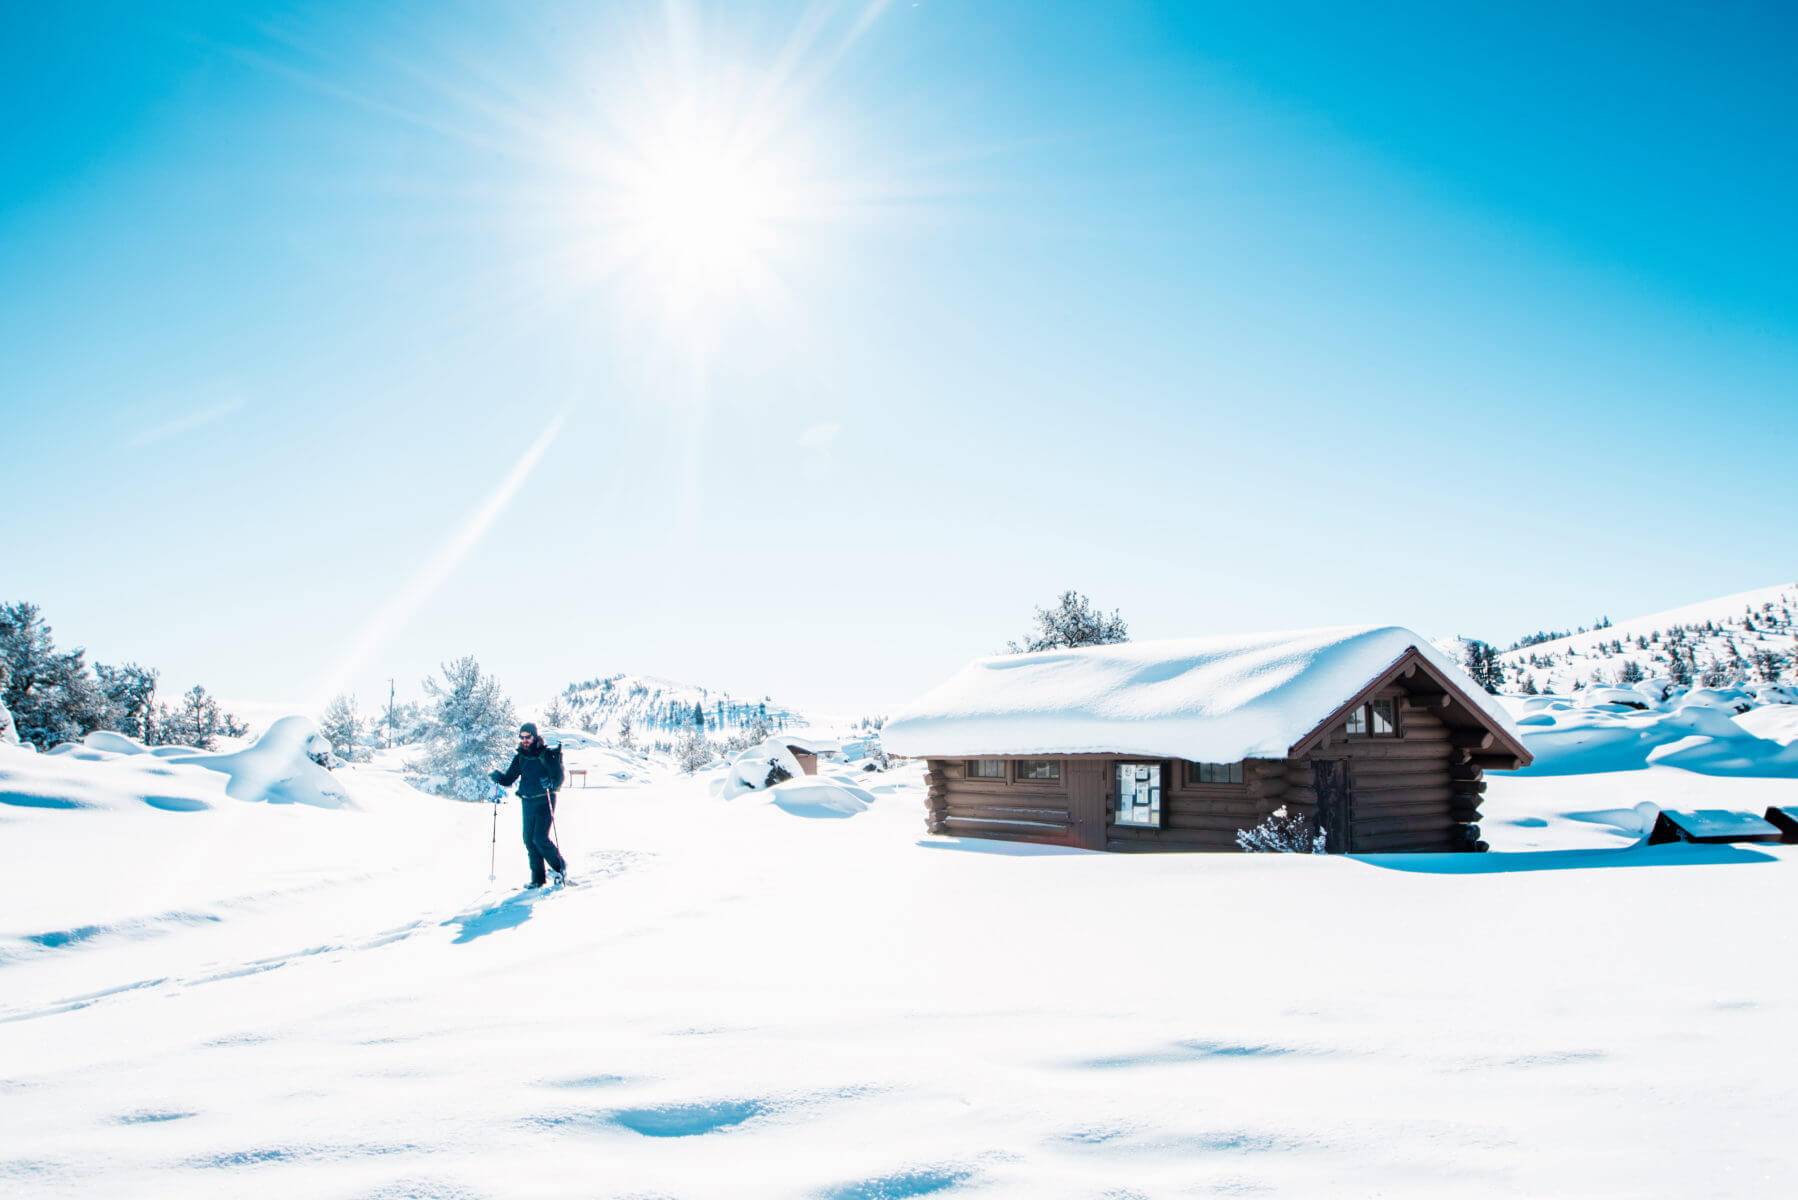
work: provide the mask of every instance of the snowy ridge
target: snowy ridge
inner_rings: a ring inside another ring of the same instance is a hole
[[[571,684],[540,712],[552,723],[602,738],[616,737],[621,719],[628,718],[636,739],[679,734],[695,727],[693,717],[696,706],[704,713],[706,733],[728,733],[747,728],[760,717],[775,729],[808,724],[799,713],[766,697],[738,697],[726,692],[654,676],[621,673]],[[568,719],[560,722],[549,715],[559,708]]]
[[[1509,689],[1566,694],[1576,689],[1631,681],[1627,676],[1639,671],[1644,678],[1671,678],[1676,682],[1714,686],[1798,682],[1798,583],[1785,583],[1724,596],[1509,650],[1500,655]],[[1682,669],[1691,679],[1678,678]]]
[[[1407,628],[1347,627],[1120,644],[981,658],[889,720],[883,733],[887,750],[901,755],[1058,754],[1113,752],[1220,762],[1286,755],[1289,749],[1412,648],[1456,684],[1494,725],[1521,740],[1507,713],[1438,648]]]

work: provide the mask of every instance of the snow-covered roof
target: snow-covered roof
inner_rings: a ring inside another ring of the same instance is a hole
[[[1116,753],[1217,762],[1283,756],[1413,649],[1460,692],[1483,720],[1521,744],[1520,733],[1501,707],[1440,650],[1407,628],[1345,627],[1121,644],[980,658],[891,718],[882,732],[887,750],[910,757],[933,756]]]
[[[837,740],[808,735],[784,733],[776,736],[776,740],[791,748],[802,750],[815,755],[841,753],[842,746]]]

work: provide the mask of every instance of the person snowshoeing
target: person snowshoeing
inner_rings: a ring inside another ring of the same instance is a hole
[[[560,747],[550,748],[543,742],[534,723],[526,722],[520,727],[518,748],[505,771],[493,771],[489,778],[501,787],[510,787],[515,781],[523,813],[523,839],[528,853],[531,872],[530,888],[541,888],[547,883],[546,864],[557,885],[566,882],[566,862],[550,835],[556,790],[562,785],[564,777]]]

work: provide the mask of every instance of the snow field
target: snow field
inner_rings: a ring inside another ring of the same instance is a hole
[[[356,809],[244,804],[214,796],[210,810],[0,808],[6,864],[0,943],[0,1188],[29,1196],[629,1196],[760,1197],[1299,1195],[1772,1195],[1798,1182],[1782,1136],[1798,1063],[1789,1042],[1798,974],[1776,931],[1797,896],[1788,847],[1635,847],[1634,804],[1759,810],[1792,790],[1785,779],[1709,777],[1672,769],[1492,780],[1485,825],[1493,854],[1446,856],[1115,856],[924,836],[919,768],[791,782],[862,789],[870,799],[855,820],[800,820],[758,793],[719,800],[706,776],[567,792],[557,819],[579,886],[531,900],[509,892],[525,873],[514,802],[500,812],[500,885],[486,884],[489,811],[414,794],[380,766],[339,771]],[[67,883],[67,856],[86,847],[105,864],[96,882]],[[0,795],[28,756],[0,749]],[[90,925],[97,931],[54,945],[31,936]]]

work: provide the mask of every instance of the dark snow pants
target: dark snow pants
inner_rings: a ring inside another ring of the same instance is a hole
[[[546,797],[522,799],[523,821],[523,838],[529,858],[532,882],[540,885],[546,881],[545,863],[560,873],[565,873],[566,865],[562,855],[550,836],[553,801]]]

